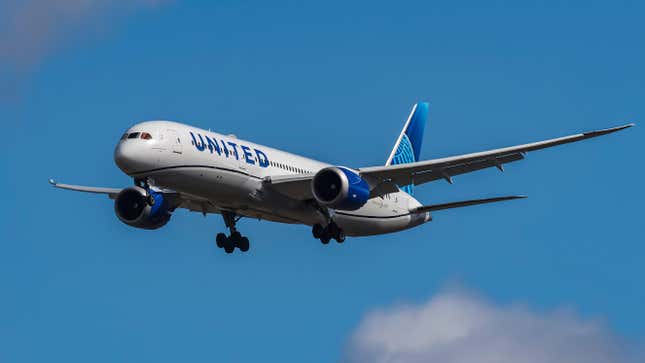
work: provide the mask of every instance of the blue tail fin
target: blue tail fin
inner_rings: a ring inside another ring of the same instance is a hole
[[[395,145],[386,163],[386,166],[403,164],[415,162],[419,160],[425,126],[427,121],[429,110],[429,103],[425,102],[415,104]],[[401,189],[411,195],[413,195],[413,185],[400,186]]]

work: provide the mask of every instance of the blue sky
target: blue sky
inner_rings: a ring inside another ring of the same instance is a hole
[[[54,190],[46,183],[50,176],[67,183],[120,187],[132,182],[113,165],[112,151],[121,133],[133,123],[151,119],[171,119],[227,133],[319,159],[357,167],[383,164],[414,101],[432,102],[421,158],[438,157],[511,145],[631,122],[641,124],[645,114],[645,27],[642,21],[645,5],[635,1],[509,2],[376,2],[136,1],[122,7],[98,1],[61,3],[61,9],[39,0],[28,0],[22,8],[12,1],[0,4],[0,56],[0,119],[5,131],[1,151],[3,201],[0,264],[0,362],[37,362],[54,358],[71,362],[155,361],[326,362],[342,360],[361,321],[372,309],[430,301],[448,286],[457,286],[484,298],[492,307],[525,306],[538,316],[562,309],[575,312],[579,320],[597,322],[616,339],[637,345],[645,339],[645,247],[642,230],[644,130],[642,126],[599,139],[530,154],[525,161],[508,165],[504,174],[492,169],[455,178],[454,186],[440,181],[417,188],[417,196],[424,204],[508,194],[527,194],[528,200],[435,213],[433,223],[398,234],[349,240],[343,245],[323,245],[312,239],[308,228],[245,220],[239,226],[252,242],[251,253],[226,255],[214,245],[214,236],[225,227],[220,217],[178,212],[167,226],[157,231],[136,230],[119,223],[107,198]]]

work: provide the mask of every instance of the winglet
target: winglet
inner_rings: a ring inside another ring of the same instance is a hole
[[[49,184],[53,185],[54,186],[58,185],[57,184],[57,182],[53,179],[50,178],[49,180]]]
[[[620,126],[599,130],[587,132],[583,133],[584,136],[591,137],[601,136],[623,130],[635,126],[634,122]]]

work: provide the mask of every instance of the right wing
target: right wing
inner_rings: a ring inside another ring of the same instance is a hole
[[[168,197],[169,197],[174,208],[183,208],[191,211],[205,214],[208,213],[220,213],[221,209],[209,202],[208,200],[194,196],[185,194],[170,190],[158,190]],[[99,194],[107,195],[111,199],[115,199],[116,197],[123,189],[119,188],[113,188],[97,187],[63,184],[50,179],[49,182],[54,187],[62,189],[80,192]]]
[[[50,179],[49,182],[51,185],[57,188],[75,191],[90,193],[100,194],[104,194],[108,195],[110,199],[114,199],[122,189],[116,188],[93,187],[85,186],[74,185],[64,184],[58,183],[52,179]]]
[[[360,176],[364,178],[375,188],[381,185],[394,185],[403,186],[412,184],[417,185],[436,180],[444,179],[452,184],[452,176],[471,172],[490,167],[496,167],[503,171],[503,164],[523,159],[526,152],[533,151],[592,138],[608,134],[634,126],[634,123],[622,126],[552,139],[538,142],[492,150],[456,156],[404,164],[363,168],[359,168]]]

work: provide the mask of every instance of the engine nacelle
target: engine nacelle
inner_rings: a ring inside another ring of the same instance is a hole
[[[163,226],[169,221],[171,214],[168,200],[164,197],[163,193],[156,192],[151,190],[150,193],[151,201],[148,200],[146,190],[140,187],[137,186],[124,189],[115,197],[115,212],[118,218],[124,223],[133,227],[145,229],[157,229]]]
[[[317,172],[312,181],[312,193],[319,204],[326,207],[342,210],[355,210],[360,208],[367,203],[370,197],[370,189],[368,183],[357,174],[351,170],[343,167],[328,167]]]

